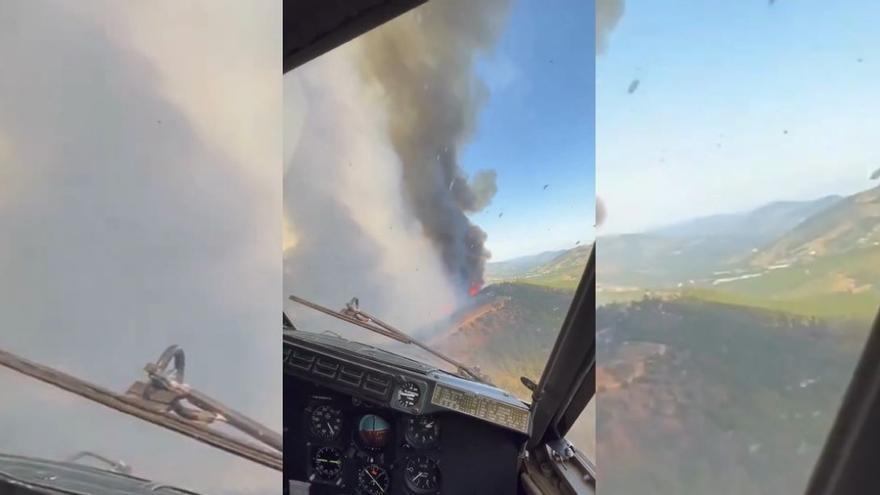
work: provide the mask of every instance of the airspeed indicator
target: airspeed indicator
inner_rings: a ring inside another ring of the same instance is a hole
[[[403,408],[408,409],[414,409],[418,405],[421,394],[421,390],[418,385],[412,382],[405,382],[398,388],[396,396],[398,405]]]

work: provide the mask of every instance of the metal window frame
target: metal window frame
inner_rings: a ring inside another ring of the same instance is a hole
[[[844,397],[842,404],[810,480],[805,495],[874,495],[880,492],[880,474],[878,470],[877,460],[880,455],[880,313],[879,311],[866,344]]]
[[[283,72],[285,73],[377,27],[426,2],[428,0],[283,0]]]

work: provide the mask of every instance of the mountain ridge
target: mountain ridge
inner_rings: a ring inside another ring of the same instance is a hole
[[[529,263],[513,270],[508,266],[497,267],[491,263],[487,265],[487,281],[493,283],[514,281],[531,284],[564,289],[574,289],[580,280],[592,247],[591,243],[564,250],[544,252],[529,258]],[[540,263],[535,263],[535,256],[544,256]]]
[[[816,213],[836,203],[845,197],[838,195],[830,195],[811,200],[786,200],[774,201],[755,208],[734,213],[727,213],[694,218],[648,231],[657,234],[677,237],[697,234],[704,235],[742,235],[753,236],[757,234],[771,235],[775,233],[782,234],[784,229],[794,227]]]
[[[857,247],[880,246],[880,185],[847,197],[801,222],[793,229],[763,249],[750,260],[753,265],[766,266],[776,263],[793,262],[809,257],[839,254]]]
[[[791,264],[814,261],[829,255],[837,255],[861,248],[880,247],[880,186],[845,197],[831,195],[808,201],[785,201],[773,202],[749,211],[726,215],[703,217],[642,233],[600,237],[597,252],[599,279],[605,285],[628,287],[675,287],[679,284],[699,285],[700,280],[710,284],[731,281],[738,277],[761,276],[756,271],[783,268]]]
[[[567,251],[566,249],[544,251],[536,254],[522,256],[502,261],[492,262],[487,263],[486,267],[487,279],[491,280],[502,279],[508,277],[513,277],[527,272],[531,269],[549,261]]]

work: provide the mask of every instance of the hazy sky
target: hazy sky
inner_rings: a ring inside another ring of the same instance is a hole
[[[488,232],[487,245],[496,261],[543,251],[574,247],[576,241],[589,242],[594,236],[594,65],[593,2],[570,0],[554,3],[554,9],[537,0],[520,0],[514,3],[509,20],[493,54],[479,64],[477,71],[490,88],[491,96],[479,117],[479,126],[473,140],[464,152],[463,163],[466,169],[495,168],[498,173],[498,190],[489,207],[472,218]]]
[[[607,219],[599,234],[635,231],[705,214],[742,210],[780,199],[810,199],[833,193],[848,194],[877,184],[867,179],[880,165],[877,116],[880,111],[880,58],[877,54],[880,38],[875,19],[880,18],[880,3],[870,0],[831,3],[823,0],[775,1],[672,0],[664,2],[627,0],[622,18],[610,35],[606,53],[597,57],[597,192],[608,208]],[[641,82],[633,94],[627,92],[634,79]]]
[[[120,392],[144,377],[143,366],[170,345],[179,343],[186,352],[188,383],[280,431],[282,413],[279,326],[281,190],[280,186],[281,52],[281,2],[195,1],[123,2],[110,1],[70,2],[21,0],[0,2],[0,233],[0,312],[3,316],[0,347]],[[282,485],[280,473],[239,458],[0,367],[0,451],[59,460],[85,449],[131,464],[136,475],[213,494],[276,494]]]

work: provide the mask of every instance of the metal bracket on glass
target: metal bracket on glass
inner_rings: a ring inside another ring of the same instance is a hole
[[[184,380],[185,357],[183,350],[177,346],[170,346],[162,354],[155,363],[148,363],[144,368],[148,377],[148,382],[135,382],[126,394],[143,400],[146,406],[164,414],[174,413],[184,419],[203,424],[218,422],[224,423],[255,439],[279,452],[283,451],[281,435],[186,384]],[[185,402],[195,407],[184,406]]]
[[[109,466],[111,471],[114,472],[129,475],[132,473],[132,469],[130,465],[121,460],[115,461],[95,453],[87,451],[81,451],[65,459],[64,462],[71,463],[77,463],[80,459],[87,458],[91,458],[99,461]]]

